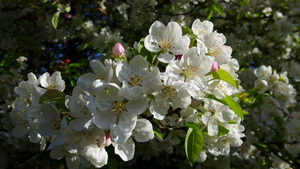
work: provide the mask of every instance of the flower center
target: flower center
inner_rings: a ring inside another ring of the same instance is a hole
[[[142,78],[137,75],[133,75],[133,76],[129,78],[129,82],[130,80],[129,84],[132,86],[140,86],[141,79]]]
[[[61,120],[57,118],[56,119],[52,119],[51,118],[49,127],[52,131],[56,131],[60,129],[60,122]]]
[[[164,52],[168,53],[171,48],[174,48],[171,43],[170,40],[160,40],[159,42],[158,40],[158,45],[162,50]]]
[[[116,113],[119,114],[124,111],[126,110],[126,105],[124,101],[115,101],[111,106],[111,110]]]
[[[172,88],[172,86],[164,86],[162,90],[161,89],[161,94],[166,97],[167,100],[170,101],[175,97],[176,97],[176,96],[178,92],[177,93],[176,89]]]
[[[215,56],[219,53],[217,49],[215,48],[210,48],[208,51],[208,55],[213,56]]]
[[[186,65],[184,66],[183,67],[183,73],[185,77],[195,77],[195,73],[198,68],[197,66],[190,65]]]
[[[49,84],[47,88],[48,89],[56,89],[56,85],[54,84]]]

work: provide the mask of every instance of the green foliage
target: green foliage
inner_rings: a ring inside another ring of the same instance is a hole
[[[221,136],[226,134],[230,131],[224,127],[225,126],[219,125],[218,126],[218,132],[217,136]],[[205,128],[204,128],[202,133],[208,135],[208,131],[206,126]],[[235,123],[230,123],[229,121],[229,124],[236,124],[236,122],[232,121]]]
[[[65,105],[65,98],[66,94],[58,90],[54,89],[49,89],[40,97],[39,104],[47,104],[52,103],[50,104],[55,104],[59,111],[63,113],[64,113],[68,112],[68,108]]]
[[[59,21],[60,12],[56,12],[52,17],[51,22],[54,29],[56,29],[58,25]]]
[[[197,36],[194,34],[191,28],[185,26],[181,26],[182,30],[182,34],[185,35],[187,35],[190,39],[190,46],[194,46],[196,41]]]
[[[206,75],[212,75],[213,77],[214,78],[210,80],[218,79],[222,80],[232,85],[233,86],[237,89],[238,89],[238,85],[234,78],[231,75],[231,74],[224,70],[220,69],[216,70],[218,71],[211,72]]]
[[[242,119],[243,119],[244,113],[243,109],[241,107],[231,96],[225,95],[226,96],[222,99],[219,99],[217,98],[213,95],[209,95],[206,97],[217,101],[223,104],[228,106],[229,108],[233,110],[235,114],[236,114]]]
[[[159,128],[158,128],[154,126],[153,127],[153,131],[156,136],[161,140],[163,140],[163,136]]]
[[[210,20],[213,16],[214,11],[215,11],[219,14],[223,16],[224,15],[224,11],[222,5],[213,3],[214,4],[210,4],[205,10],[207,15],[207,20]]]
[[[185,124],[189,127],[186,135],[185,142],[185,150],[187,158],[191,166],[193,166],[197,159],[198,159],[201,152],[203,148],[204,144],[202,133],[198,127],[197,126],[197,125],[190,123]]]
[[[141,55],[146,58],[149,63],[152,64],[154,63],[157,55],[154,53],[149,52],[144,46],[144,40],[146,39],[142,38],[139,42],[137,46],[137,49],[133,48],[133,54],[136,55]]]
[[[246,91],[239,93],[235,95],[239,100],[241,105],[246,108],[250,108],[257,107],[262,104],[263,104],[263,98],[267,96],[267,95],[263,93],[261,94],[259,93],[260,89],[256,88],[253,88]]]

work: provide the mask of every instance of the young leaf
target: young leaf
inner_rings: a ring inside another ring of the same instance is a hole
[[[231,75],[231,74],[224,70],[220,69],[216,70],[218,71],[211,72],[206,75],[212,75],[213,77],[214,78],[210,80],[217,79],[219,79],[224,81],[230,84],[236,88],[238,89],[238,85],[235,80]]]
[[[240,105],[235,101],[232,97],[225,94],[225,95],[224,99],[219,99],[217,98],[213,95],[209,95],[206,97],[217,101],[223,104],[228,106],[229,108],[233,110],[235,114],[237,114],[242,120],[243,118],[244,112]]]
[[[152,53],[147,50],[144,46],[144,40],[146,39],[142,38],[139,42],[138,44],[138,48],[137,50],[139,54],[146,58],[149,63],[152,64],[154,63],[156,57],[155,54]]]
[[[67,107],[65,105],[65,98],[66,94],[58,90],[54,89],[49,89],[51,90],[48,90],[40,97],[39,104],[50,103],[52,103],[56,105],[58,109],[62,112],[64,112],[68,111]]]
[[[227,134],[229,132],[228,128],[227,130],[224,126],[221,125],[218,125],[218,134],[217,135],[219,136]]]
[[[203,148],[204,144],[203,137],[201,132],[199,128],[194,127],[190,127],[187,132],[185,140],[185,150],[187,158],[189,161],[192,167],[198,158]]]
[[[54,89],[49,89],[51,90],[48,90],[40,97],[39,104],[54,102],[62,100],[64,101],[65,99],[66,94],[58,90]]]
[[[157,127],[153,127],[153,131],[156,136],[161,140],[163,140],[163,136],[161,132]]]
[[[56,29],[58,25],[60,12],[56,12],[52,17],[51,21],[52,23],[52,27],[53,25],[54,29]]]
[[[212,8],[216,11],[221,15],[225,14],[224,13],[223,8],[220,4],[214,4],[213,3]]]

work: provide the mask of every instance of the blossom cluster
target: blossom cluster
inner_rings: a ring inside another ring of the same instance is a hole
[[[98,60],[89,61],[93,71],[80,76],[70,96],[64,93],[65,83],[61,76],[60,72],[45,73],[38,78],[32,73],[28,74],[28,81],[22,81],[14,91],[19,95],[14,104],[14,109],[10,115],[16,126],[13,131],[14,136],[22,137],[27,134],[31,142],[40,143],[42,150],[46,149],[51,151],[50,156],[55,159],[65,158],[69,168],[76,168],[91,164],[98,169],[107,164],[108,158],[107,147],[113,146],[115,154],[119,155],[122,160],[129,161],[134,157],[135,147],[135,142],[146,142],[154,138],[154,126],[159,129],[155,131],[162,135],[161,139],[166,139],[164,128],[176,126],[176,130],[186,132],[186,128],[195,128],[191,133],[201,135],[202,140],[197,143],[186,142],[186,150],[188,158],[192,164],[196,161],[189,155],[189,147],[202,145],[195,160],[205,161],[207,152],[216,156],[229,154],[231,146],[237,147],[241,145],[244,128],[240,123],[243,117],[243,112],[232,96],[242,90],[236,73],[239,68],[238,60],[231,58],[232,48],[226,45],[226,36],[213,30],[213,23],[209,21],[201,21],[197,19],[193,23],[191,28],[183,27],[172,21],[165,25],[159,21],[155,21],[151,26],[147,36],[137,44],[132,55],[126,54],[121,44],[116,44],[112,51],[115,59],[106,59],[103,63]],[[181,140],[172,142],[179,145]],[[185,136],[189,137],[190,131]],[[182,30],[188,30],[186,34]]]

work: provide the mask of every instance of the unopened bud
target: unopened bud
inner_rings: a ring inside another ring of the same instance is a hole
[[[107,148],[110,144],[111,145],[112,142],[109,134],[106,134],[105,138],[106,136],[106,140],[105,145]]]
[[[178,60],[182,60],[181,59],[183,55],[181,54],[179,54],[174,57]]]
[[[218,70],[218,63],[215,61],[213,61],[212,64],[211,71],[213,71],[213,72]]]
[[[68,13],[65,13],[64,16],[65,18],[70,19],[72,18],[72,14]]]
[[[117,58],[122,57],[124,54],[125,50],[123,46],[121,45],[123,44],[117,43],[113,46],[112,51],[113,56],[115,56]]]

